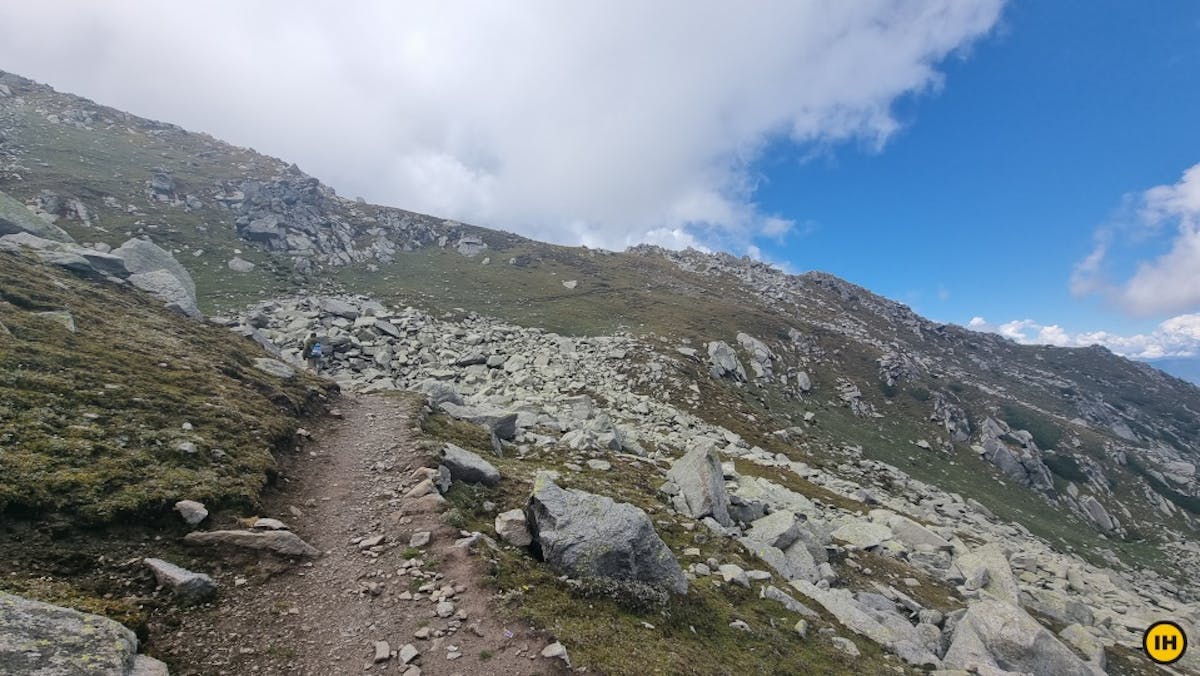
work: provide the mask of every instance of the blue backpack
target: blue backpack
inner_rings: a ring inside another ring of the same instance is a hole
[[[314,343],[310,350],[310,357],[315,358],[320,358],[322,355],[322,345],[319,343]]]

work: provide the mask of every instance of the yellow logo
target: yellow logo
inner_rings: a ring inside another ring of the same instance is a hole
[[[1153,624],[1144,633],[1142,642],[1144,651],[1151,660],[1159,664],[1171,664],[1182,658],[1187,648],[1187,637],[1179,624],[1169,621],[1161,621]]]

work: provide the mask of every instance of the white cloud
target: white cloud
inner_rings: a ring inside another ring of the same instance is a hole
[[[1190,310],[1200,306],[1200,163],[1186,171],[1177,183],[1155,187],[1126,200],[1133,214],[1130,222],[1103,228],[1096,233],[1096,244],[1090,255],[1075,265],[1070,285],[1075,295],[1106,294],[1131,313],[1143,316]],[[1171,233],[1169,250],[1153,259],[1140,261],[1134,274],[1124,282],[1114,283],[1106,279],[1105,266],[1117,239],[1130,246],[1156,239],[1165,230]]]
[[[791,225],[778,214],[761,213],[753,201],[756,180],[749,168],[767,145],[783,137],[802,145],[798,152],[851,139],[879,148],[898,127],[890,108],[896,97],[940,88],[938,63],[992,28],[1003,1],[805,0],[738,3],[666,1],[393,3],[379,0],[348,5],[280,0],[155,4],[141,2],[76,0],[69,2],[7,3],[0,9],[0,61],[5,68],[140,114],[168,120],[293,160],[349,195],[508,229],[555,241],[619,247],[644,240],[674,245],[702,241],[745,250],[756,236],[783,237]]]
[[[978,316],[971,318],[966,327],[973,330],[997,333],[1021,344],[1038,344],[1065,347],[1084,347],[1094,345],[1101,345],[1120,355],[1137,359],[1156,359],[1164,357],[1200,357],[1200,314],[1183,314],[1163,321],[1150,333],[1125,336],[1104,331],[1070,333],[1057,324],[1043,325],[1031,319],[1016,320],[997,325],[993,324]]]

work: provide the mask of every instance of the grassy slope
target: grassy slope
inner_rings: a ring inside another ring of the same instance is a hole
[[[274,466],[273,452],[290,441],[299,416],[314,409],[325,386],[303,374],[288,383],[262,373],[252,367],[251,357],[265,356],[257,345],[217,327],[190,321],[161,309],[155,301],[129,288],[80,280],[5,252],[0,255],[0,319],[11,332],[0,337],[0,512],[28,515],[58,514],[97,523],[164,512],[176,499],[199,499],[214,507],[254,505]],[[75,319],[76,334],[38,315],[51,310],[68,310]],[[194,443],[199,452],[187,454],[174,446],[183,441]],[[225,457],[213,457],[218,448]]]

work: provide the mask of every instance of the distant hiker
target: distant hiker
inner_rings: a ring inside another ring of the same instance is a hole
[[[323,347],[317,338],[317,334],[312,332],[304,344],[302,355],[307,361],[311,369],[315,372],[319,372],[320,360],[323,353]]]

